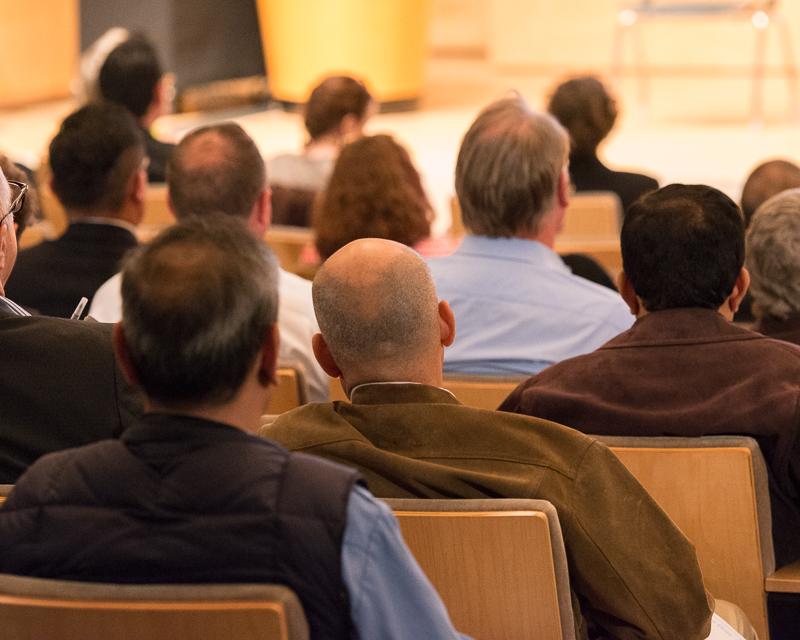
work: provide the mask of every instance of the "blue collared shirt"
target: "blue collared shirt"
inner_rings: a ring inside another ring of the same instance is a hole
[[[416,562],[405,544],[394,516],[386,504],[376,499],[364,488],[356,486],[350,495],[342,548],[342,565],[343,579],[349,594],[352,620],[358,637],[363,640],[378,638],[385,640],[455,640],[469,637],[458,634],[453,627],[442,601]]]
[[[450,303],[456,317],[456,340],[445,352],[445,372],[484,375],[527,375],[536,373],[556,362],[592,351],[632,325],[635,319],[618,293],[573,274],[556,253],[537,241],[514,238],[493,238],[468,235],[453,255],[429,261],[439,297]]]

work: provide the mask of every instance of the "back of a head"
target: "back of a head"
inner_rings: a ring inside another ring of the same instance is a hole
[[[89,213],[99,211],[110,213],[118,211],[123,205],[129,181],[135,172],[139,171],[145,152],[141,132],[130,114],[124,108],[111,102],[89,104],[74,112],[63,121],[49,148],[49,161],[52,174],[52,185],[54,193],[67,210]]]
[[[148,397],[164,405],[179,407],[204,406],[225,403],[233,398],[241,386],[263,344],[268,328],[276,322],[278,306],[276,261],[267,247],[249,233],[244,224],[221,215],[191,218],[167,229],[149,244],[137,248],[124,265],[122,280],[123,319],[122,328],[131,361],[139,382]]]
[[[137,118],[144,116],[153,101],[156,87],[163,74],[156,50],[149,40],[141,35],[135,35],[114,48],[101,67],[98,78],[99,94],[105,99],[124,106]]]
[[[337,160],[325,191],[316,201],[313,225],[316,233],[316,246],[323,260],[354,239],[371,237],[388,239],[412,246],[430,234],[430,204],[422,186],[420,177],[407,151],[387,134],[360,138],[344,147]]]
[[[568,130],[571,140],[572,152],[579,155],[592,155],[601,141],[606,137],[613,127],[617,117],[616,103],[600,80],[592,76],[585,76],[571,79],[564,82],[557,87],[550,98],[547,110]]]
[[[757,316],[784,320],[793,315],[800,313],[800,189],[791,189],[776,195],[759,207],[752,219],[747,235],[747,255],[746,262],[751,275],[751,288],[754,304],[754,311]]]
[[[748,177],[742,190],[741,205],[745,219],[745,226],[748,227],[755,212],[763,203],[784,190],[800,187],[800,167],[788,160],[772,160],[760,164]]]
[[[248,217],[266,185],[266,171],[263,159],[253,140],[238,124],[226,122],[196,129],[183,138],[172,153],[167,166],[167,181],[170,198],[176,217],[180,219],[190,215],[205,215],[211,213],[219,213],[244,218]]]
[[[716,189],[703,185],[672,184],[642,197],[629,208],[622,227],[621,244],[624,271],[647,311],[692,307],[718,309],[731,293],[744,261],[744,224],[740,209],[729,197]]]
[[[372,381],[383,380],[406,367],[411,368],[415,360],[428,360],[435,352],[439,331],[436,291],[429,269],[423,259],[412,250],[398,243],[385,240],[365,239],[350,243],[327,260],[317,273],[313,285],[314,308],[321,332],[336,362],[346,375],[355,371],[368,376]]]
[[[465,226],[473,234],[494,237],[512,237],[521,233],[537,233],[540,218],[552,205],[556,196],[560,175],[567,162],[569,147],[567,134],[552,116],[530,110],[521,97],[514,96],[493,103],[482,111],[464,136],[457,160],[455,184]]]
[[[346,115],[352,115],[358,120],[363,120],[372,101],[372,97],[364,84],[360,81],[348,76],[333,76],[326,78],[313,89],[304,108],[304,123],[311,139],[314,140],[337,129]]]

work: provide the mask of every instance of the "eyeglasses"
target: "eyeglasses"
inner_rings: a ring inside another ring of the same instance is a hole
[[[25,200],[25,196],[28,190],[28,184],[13,180],[8,180],[8,184],[12,191],[11,203],[8,211],[0,219],[0,223],[1,225],[10,214],[12,216],[21,210]],[[14,195],[14,190],[16,190],[16,195]]]

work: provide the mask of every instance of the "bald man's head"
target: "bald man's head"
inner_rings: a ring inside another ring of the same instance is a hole
[[[266,187],[266,171],[264,162],[253,140],[239,125],[230,122],[199,128],[184,137],[174,151],[167,166],[167,180],[171,202],[176,216],[180,219],[192,215],[205,215],[211,213],[220,213],[245,218],[250,216],[254,206]]]
[[[315,311],[322,335],[333,358],[344,375],[369,380],[388,380],[419,364],[431,364],[441,370],[441,356],[438,349],[442,344],[438,300],[429,269],[420,256],[406,246],[388,240],[365,239],[352,242],[333,254],[318,271],[313,284],[313,299]]]

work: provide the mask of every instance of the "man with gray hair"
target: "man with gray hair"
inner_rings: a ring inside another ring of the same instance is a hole
[[[443,386],[443,351],[454,342],[455,319],[447,302],[439,300],[427,265],[414,251],[396,242],[366,238],[349,243],[324,262],[314,281],[313,296],[321,333],[314,336],[314,353],[329,375],[339,377],[352,402],[314,403],[283,414],[260,432],[294,450],[320,455],[361,470],[375,495],[385,498],[537,498],[551,501],[558,511],[569,559],[577,638],[613,637],[621,639],[706,638],[711,613],[693,547],[607,447],[566,427],[538,419],[471,408],[461,405]]]
[[[568,162],[569,142],[566,132],[551,115],[531,111],[519,95],[494,102],[481,112],[464,137],[456,165],[456,191],[468,235],[453,255],[431,261],[430,265],[439,294],[450,301],[459,324],[459,340],[445,356],[446,373],[517,375],[532,374],[560,360],[591,351],[630,326],[634,320],[618,293],[574,275],[552,248],[563,223],[569,192]]]
[[[754,213],[747,235],[747,252],[746,263],[751,275],[751,290],[754,303],[753,307],[757,321],[754,329],[770,337],[800,345],[800,189],[794,188],[772,197]]]
[[[404,544],[392,512],[364,488],[356,471],[311,456],[290,453],[276,444],[253,435],[275,382],[279,336],[276,323],[278,310],[277,269],[272,253],[231,217],[206,216],[179,223],[133,254],[122,273],[123,317],[114,334],[117,355],[127,376],[141,387],[146,397],[146,414],[119,438],[43,457],[21,477],[0,513],[0,572],[20,575],[114,583],[275,583],[290,586],[303,606],[312,638],[366,638],[454,640],[458,638],[437,595]]]
[[[261,239],[271,223],[271,192],[268,186],[265,164],[254,141],[238,124],[226,122],[198,128],[183,138],[174,151],[167,165],[169,204],[177,219],[220,213],[245,221],[253,235]],[[281,300],[278,322],[282,336],[279,359],[282,366],[293,366],[301,370],[308,385],[310,401],[322,401],[328,398],[328,378],[316,363],[310,348],[311,337],[317,329],[311,299],[311,285],[306,279],[279,269],[279,288]],[[116,322],[121,318],[120,273],[102,285],[95,295],[90,308],[90,315],[101,322]]]

